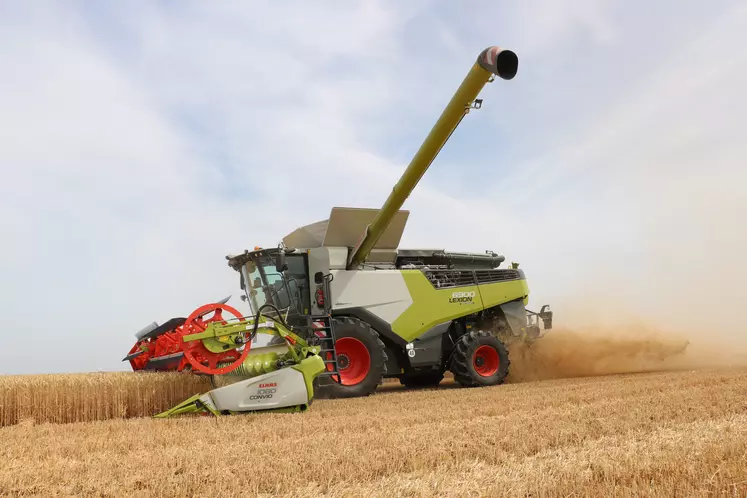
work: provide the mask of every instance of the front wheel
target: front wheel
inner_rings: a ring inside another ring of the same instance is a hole
[[[386,372],[387,355],[385,351],[385,346],[376,332],[366,323],[358,319],[349,317],[333,318],[334,333],[336,338],[335,347],[337,358],[339,375],[319,377],[318,388],[319,397],[328,398],[344,398],[366,396],[374,392],[383,381],[383,377]]]
[[[459,338],[454,349],[450,367],[456,381],[464,387],[489,386],[502,384],[507,376],[510,363],[505,345],[496,336],[484,331],[470,331]]]

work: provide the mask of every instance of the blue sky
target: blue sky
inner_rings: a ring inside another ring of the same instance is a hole
[[[493,44],[515,49],[521,61],[517,78],[485,87],[483,108],[466,118],[404,207],[412,211],[402,246],[501,252],[527,269],[534,305],[553,303],[559,325],[571,327],[636,319],[738,343],[745,334],[738,311],[744,298],[747,199],[744,194],[747,117],[747,9],[739,2],[662,1],[657,3],[612,1],[456,2],[418,0],[405,2],[58,2],[0,2],[0,229],[0,298],[4,312],[2,373],[123,369],[119,361],[142,325],[189,312],[202,303],[231,294],[239,308],[237,275],[225,265],[224,255],[258,245],[272,246],[295,227],[325,218],[332,206],[378,207],[481,50]]]

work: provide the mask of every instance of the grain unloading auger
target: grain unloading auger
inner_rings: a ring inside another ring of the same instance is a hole
[[[286,329],[305,342],[307,358],[319,365],[315,355],[326,367],[313,376],[315,388],[306,387],[310,400],[314,392],[328,397],[351,397],[372,394],[386,377],[397,378],[406,386],[429,386],[439,384],[448,369],[462,386],[489,386],[503,383],[509,371],[507,341],[531,341],[540,336],[540,320],[546,329],[552,328],[552,313],[544,305],[538,314],[526,309],[529,293],[524,271],[514,265],[510,268],[499,268],[506,258],[493,252],[479,253],[456,253],[443,250],[398,248],[409,212],[400,209],[452,133],[470,111],[481,107],[482,100],[476,99],[483,87],[497,77],[511,81],[518,71],[518,58],[514,52],[491,46],[482,51],[380,209],[333,208],[329,219],[299,228],[285,237],[279,247],[268,249],[256,248],[227,258],[229,266],[240,274],[240,287],[256,319],[281,320]],[[213,342],[214,338],[196,335],[189,331],[207,322],[206,330],[223,330],[222,316],[212,321],[189,317],[174,335],[180,338],[181,365],[202,373],[242,375],[240,369],[247,359],[238,349],[221,350],[216,342],[213,349],[190,346],[196,336]],[[160,361],[162,357],[157,351],[148,361]],[[199,349],[200,355],[186,355],[190,349]],[[287,366],[278,363],[277,376]],[[228,400],[236,392],[224,390]],[[238,383],[257,381],[250,376]],[[186,403],[194,408],[194,399]]]

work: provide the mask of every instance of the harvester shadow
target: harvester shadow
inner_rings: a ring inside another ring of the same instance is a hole
[[[567,375],[551,376],[542,378],[522,379],[507,379],[503,386],[540,384],[556,382],[571,381],[580,381],[598,379],[618,380],[622,378],[638,377],[655,374],[667,374],[678,372],[690,371],[692,368],[681,367],[677,368],[659,368],[643,369],[635,371],[625,371],[595,374],[577,375]],[[408,392],[448,391],[466,389],[453,379],[447,377],[438,386],[414,387],[407,387],[399,383],[396,379],[386,381],[375,391],[374,395],[385,395]]]
[[[374,395],[382,395],[408,392],[446,391],[465,388],[452,379],[447,377],[439,384],[435,386],[411,387],[407,387],[399,383],[396,379],[384,382],[376,391]]]
[[[370,395],[377,396],[400,393],[411,392],[440,391],[456,389],[463,389],[463,387],[450,378],[446,376],[439,385],[435,386],[411,387],[407,387],[403,385],[396,379],[387,379]],[[322,393],[315,394],[315,400],[334,400],[335,398],[329,397]]]

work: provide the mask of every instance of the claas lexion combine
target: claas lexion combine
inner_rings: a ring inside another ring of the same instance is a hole
[[[398,249],[409,213],[401,206],[463,118],[483,103],[477,97],[485,85],[497,77],[509,81],[517,74],[518,59],[515,53],[495,46],[483,50],[380,209],[333,208],[329,219],[305,226],[287,235],[277,247],[256,249],[227,257],[229,266],[239,273],[242,297],[252,309],[249,317],[227,304],[227,299],[200,307],[186,318],[174,318],[161,325],[154,323],[136,334],[138,340],[126,358],[135,370],[176,370],[211,376],[214,390],[194,397],[157,416],[162,417],[189,412],[223,414],[250,411],[304,411],[315,397],[354,397],[372,394],[385,378],[397,378],[406,386],[436,386],[449,370],[461,386],[491,386],[503,383],[509,371],[507,345],[511,340],[532,341],[552,326],[552,312],[545,306],[537,313],[527,310],[529,292],[524,272],[516,264],[500,269],[505,258],[495,253],[458,253],[427,249]]]

